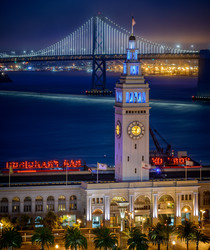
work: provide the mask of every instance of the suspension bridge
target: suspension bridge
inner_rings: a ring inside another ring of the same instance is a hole
[[[61,40],[41,50],[27,54],[17,55],[9,55],[6,53],[0,53],[0,63],[24,62],[47,61],[84,60],[92,61],[92,89],[99,89],[103,90],[106,89],[106,61],[115,60],[124,60],[126,57],[126,48],[128,48],[128,44],[130,33],[129,31],[115,23],[107,17],[99,15],[91,18],[76,30]],[[139,59],[199,59],[199,51],[185,50],[174,48],[150,41],[135,34],[137,47],[139,50]]]

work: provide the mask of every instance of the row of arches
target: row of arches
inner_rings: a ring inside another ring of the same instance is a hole
[[[139,195],[134,202],[134,210],[138,211],[145,210],[150,210],[151,206],[151,199],[147,196],[143,195]],[[158,201],[158,209],[160,210],[169,209],[173,209],[174,207],[174,200],[172,196],[167,194],[161,196]],[[125,198],[121,197],[114,197],[111,201],[111,211],[114,211],[118,209],[117,206],[117,202],[120,201],[125,201]]]
[[[35,212],[43,212],[44,210],[44,200],[42,196],[37,196],[35,199]],[[28,196],[24,198],[23,203],[23,211],[26,212],[32,212],[32,198]],[[9,209],[9,202],[8,198],[4,197],[0,200],[0,212],[3,213],[8,213]],[[47,211],[51,211],[55,212],[55,200],[54,196],[48,196],[46,200],[46,207]],[[21,201],[19,197],[14,197],[12,200],[12,211],[13,213],[17,213],[21,212],[20,209]],[[66,203],[67,199],[64,195],[62,195],[58,197],[58,211],[66,211],[67,209]],[[75,195],[71,195],[69,199],[69,210],[77,210],[77,198]]]

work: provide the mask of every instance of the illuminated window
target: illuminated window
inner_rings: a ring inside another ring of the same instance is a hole
[[[130,92],[130,98],[129,102],[132,103],[133,103],[133,92]]]
[[[35,200],[35,211],[38,212],[44,211],[43,210],[43,198],[41,196],[37,196]]]
[[[96,198],[96,202],[98,205],[99,201],[99,198]]]
[[[134,53],[134,60],[137,60],[138,58],[138,53],[137,49]]]
[[[123,65],[123,74],[126,74],[127,72],[127,66],[125,62]]]
[[[100,198],[100,203],[103,203],[103,198]]]
[[[131,54],[129,50],[127,53],[127,60],[130,60],[131,58]]]
[[[144,91],[142,94],[142,103],[145,103],[146,101],[146,93]]]
[[[7,213],[8,211],[8,199],[7,198],[3,198],[1,199],[0,212],[3,213]]]
[[[141,92],[139,92],[138,95],[138,103],[141,103]]]
[[[137,103],[138,101],[138,93],[136,92],[134,92],[134,103]]]
[[[73,194],[70,198],[69,205],[69,210],[77,210],[77,197],[74,195]]]
[[[32,202],[30,197],[26,197],[24,200],[24,212],[31,212],[31,202]]]
[[[19,212],[20,210],[20,199],[18,197],[14,197],[12,201],[12,212]]]
[[[185,200],[188,200],[188,195],[186,194],[185,196]]]
[[[116,91],[116,101],[120,103],[122,103],[122,92],[118,91]]]
[[[138,66],[130,66],[130,74],[133,75],[138,75]]]
[[[95,204],[95,198],[92,198],[92,203]]]
[[[129,99],[130,95],[129,92],[126,92],[126,103],[129,103]]]
[[[58,199],[58,211],[65,211],[66,209],[66,200],[65,196],[61,195]]]
[[[47,211],[49,212],[50,211],[54,211],[54,197],[53,196],[49,196],[47,199]]]

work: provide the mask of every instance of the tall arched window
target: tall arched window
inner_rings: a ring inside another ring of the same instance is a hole
[[[1,199],[0,210],[1,213],[8,213],[8,199],[4,197],[4,198]]]
[[[12,212],[14,213],[18,212],[16,213],[20,212],[20,199],[18,197],[14,197],[12,201]]]
[[[70,198],[69,205],[69,210],[77,210],[77,197],[74,195],[73,194]]]
[[[38,212],[42,212],[43,210],[43,198],[41,196],[37,196],[35,200],[35,211]]]
[[[47,199],[47,211],[49,212],[50,211],[54,211],[54,202],[55,204],[54,197],[53,196],[49,196]]]
[[[66,200],[65,196],[61,195],[58,200],[58,211],[66,211]]]
[[[24,212],[31,212],[31,208],[32,202],[30,197],[26,197],[24,200]]]

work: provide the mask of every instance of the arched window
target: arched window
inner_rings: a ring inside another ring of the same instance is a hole
[[[147,197],[143,195],[140,196],[135,200],[134,205],[134,210],[150,210],[150,199]]]
[[[58,211],[66,211],[66,200],[65,196],[61,195],[58,199]]]
[[[8,213],[8,199],[6,198],[2,198],[1,201],[0,208],[0,212],[3,213]]]
[[[53,196],[49,196],[47,199],[47,211],[49,212],[50,211],[54,211],[54,202],[55,204],[54,197]]]
[[[42,212],[43,210],[43,198],[41,196],[37,196],[35,200],[35,211],[38,212]]]
[[[14,197],[12,201],[12,212],[16,213],[17,211],[17,213],[20,212],[20,199],[18,197]]]
[[[77,197],[75,195],[71,195],[73,196],[70,196],[69,206],[69,210],[77,210]]]
[[[207,190],[203,192],[203,205],[210,205],[210,191],[207,191]]]
[[[168,195],[165,195],[161,196],[158,202],[158,209],[164,210],[165,209],[173,209],[174,207],[174,198],[173,200],[172,196]]]
[[[24,212],[31,212],[31,206],[32,202],[30,197],[25,197],[24,202]]]

